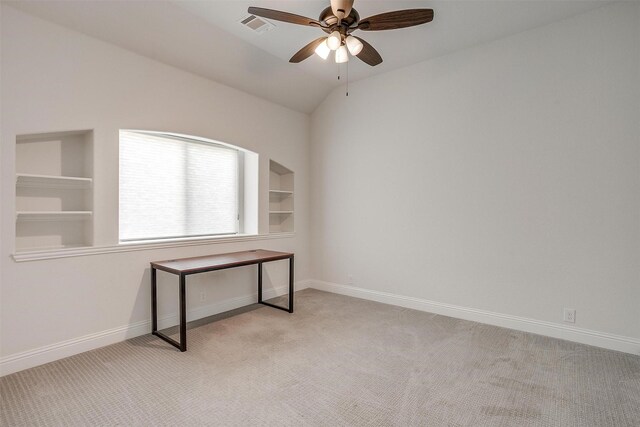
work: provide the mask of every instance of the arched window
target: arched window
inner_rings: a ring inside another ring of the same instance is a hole
[[[161,132],[122,130],[120,134],[119,207],[119,238],[121,242],[243,234],[244,166],[245,150],[226,144],[201,138]]]

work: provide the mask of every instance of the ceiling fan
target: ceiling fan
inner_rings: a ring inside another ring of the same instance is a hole
[[[318,20],[286,12],[271,9],[255,7],[249,7],[248,12],[253,15],[284,22],[307,26],[317,27],[329,35],[318,38],[309,43],[292,56],[289,62],[298,63],[310,57],[314,52],[324,59],[328,57],[331,51],[335,51],[335,62],[340,63],[348,62],[349,53],[371,66],[375,66],[383,62],[382,57],[371,45],[361,38],[351,35],[355,30],[370,31],[377,31],[404,28],[424,24],[433,20],[434,14],[433,9],[411,9],[388,12],[361,19],[357,11],[352,7],[355,0],[331,0],[331,5],[321,12]]]

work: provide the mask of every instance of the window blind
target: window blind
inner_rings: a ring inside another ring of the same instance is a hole
[[[119,211],[120,241],[127,241],[229,234],[238,233],[239,193],[239,151],[211,143],[171,135],[129,131],[120,131]]]

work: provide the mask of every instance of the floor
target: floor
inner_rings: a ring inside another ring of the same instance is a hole
[[[296,293],[296,311],[293,315],[264,306],[253,306],[190,324],[188,353],[180,353],[160,339],[147,335],[0,378],[0,426],[74,425],[136,425],[395,426],[640,426],[640,357],[632,355],[309,289]]]

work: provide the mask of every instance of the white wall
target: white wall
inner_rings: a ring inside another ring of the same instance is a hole
[[[201,78],[27,15],[2,5],[2,81],[1,211],[0,364],[6,371],[27,367],[41,349],[46,354],[39,359],[40,363],[80,349],[79,342],[86,348],[147,331],[150,316],[149,261],[256,248],[296,251],[296,280],[309,278],[308,199],[308,145],[309,117],[219,84]],[[13,260],[15,234],[15,136],[22,134],[94,128],[94,198],[95,246],[116,245],[118,236],[118,130],[122,128],[160,130],[200,136],[226,142],[257,152],[260,156],[260,233],[268,233],[268,166],[270,157],[296,171],[296,236],[292,237],[235,243],[148,250],[19,263]],[[189,307],[211,312],[221,300],[227,307],[244,302],[255,292],[255,266],[194,277],[189,286]],[[160,275],[161,316],[177,312],[176,277]],[[268,267],[272,287],[286,284],[286,268],[284,263]],[[206,290],[206,302],[199,301],[200,290]],[[55,349],[61,342],[67,353]]]
[[[343,89],[335,90],[312,115],[311,237],[314,279],[346,286],[353,275],[353,286],[365,289],[361,296],[384,292],[459,307],[561,324],[563,306],[577,309],[577,328],[630,338],[640,352],[640,109],[640,4],[635,2],[611,5],[564,21],[351,84],[346,98]]]

